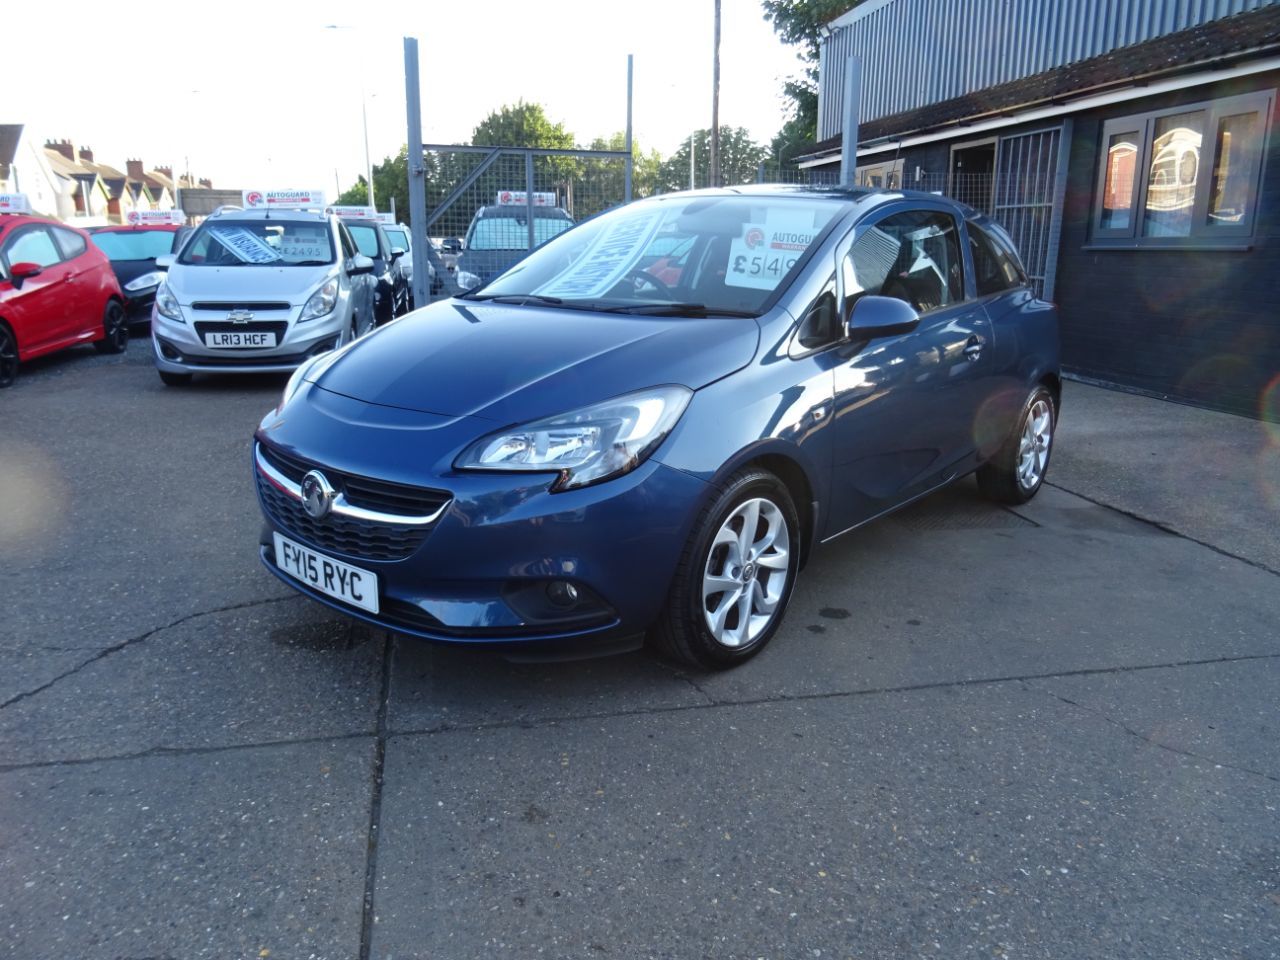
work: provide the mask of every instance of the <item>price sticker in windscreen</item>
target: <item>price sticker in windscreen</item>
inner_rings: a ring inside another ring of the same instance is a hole
[[[813,238],[812,230],[805,233],[773,229],[767,224],[746,224],[741,236],[732,241],[726,268],[725,283],[730,286],[770,290],[775,289],[786,274],[790,271]]]

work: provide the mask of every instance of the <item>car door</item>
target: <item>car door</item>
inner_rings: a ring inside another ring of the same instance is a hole
[[[948,206],[909,202],[893,206],[870,221],[859,224],[840,268],[844,312],[864,295],[892,296],[907,302],[919,313],[919,325],[909,333],[845,345],[843,362],[835,365],[831,529],[834,533],[863,523],[976,467],[976,427],[990,371],[991,321],[966,284],[961,225]]]
[[[90,255],[88,241],[75,231],[55,226],[49,228],[61,253],[67,278],[64,283],[70,293],[67,305],[68,314],[65,334],[68,339],[101,336],[107,292],[104,288],[104,281],[111,270],[104,254]]]
[[[16,263],[31,262],[43,268],[40,273],[23,281],[19,293],[7,308],[13,315],[11,321],[24,355],[53,349],[68,339],[69,331],[74,327],[77,313],[73,306],[75,295],[72,289],[74,282],[57,246],[50,228],[44,224],[34,223],[16,228],[0,247],[0,257],[4,262],[6,276],[12,276],[11,267]]]

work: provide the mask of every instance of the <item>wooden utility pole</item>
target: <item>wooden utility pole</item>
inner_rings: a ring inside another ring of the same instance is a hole
[[[712,120],[711,124],[709,161],[710,167],[710,186],[716,187],[721,185],[720,168],[719,84],[720,70],[719,56],[721,29],[721,0],[714,0],[713,78]]]

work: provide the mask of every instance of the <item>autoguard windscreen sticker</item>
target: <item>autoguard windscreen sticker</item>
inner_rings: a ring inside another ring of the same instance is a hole
[[[565,299],[589,299],[602,296],[618,284],[629,270],[633,269],[644,250],[648,247],[662,222],[663,214],[659,209],[646,216],[633,216],[625,218],[602,231],[583,255],[568,268],[533,293],[544,296],[553,296]]]
[[[278,261],[281,257],[275,249],[251,231],[233,225],[219,225],[211,228],[211,231],[221,244],[244,263],[260,264]]]
[[[732,241],[726,266],[725,284],[729,286],[767,290],[775,289],[822,229],[814,224],[817,212],[811,209],[800,211],[772,206],[765,211],[765,221],[745,224],[740,235]],[[824,224],[829,215],[822,217]]]

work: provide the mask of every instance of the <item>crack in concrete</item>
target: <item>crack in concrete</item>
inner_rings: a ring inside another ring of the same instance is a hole
[[[375,730],[369,730],[323,736],[281,739],[265,741],[207,746],[176,747],[160,745],[131,753],[40,761],[0,764],[0,774],[47,768],[80,766],[101,763],[174,756],[195,756],[221,753],[239,750],[259,750],[372,738],[377,735]]]
[[[1234,553],[1186,533],[1167,523],[1149,518],[1130,510],[1106,502],[1055,483],[1049,482],[1046,478],[1044,485],[1052,487],[1093,504],[1164,532],[1206,548],[1224,557],[1235,560],[1275,576],[1280,576],[1280,572],[1264,563]]]
[[[1165,751],[1181,756],[1262,778],[1280,784],[1280,777],[1258,770],[1218,760],[1211,757],[1164,743],[1141,732],[1096,708],[1061,695],[1045,687],[1036,685],[1024,680],[1021,685],[1026,689],[1038,692],[1060,702],[1090,713],[1115,726],[1134,738]]]
[[[143,642],[160,633],[201,617],[298,599],[298,595],[291,595],[244,602],[187,614],[170,622],[101,649],[97,653],[35,688],[16,694],[0,704],[0,710],[37,695],[79,672],[92,664],[132,646]]]
[[[397,642],[394,634],[386,634],[384,639],[379,706],[376,723],[375,749],[371,783],[370,817],[367,840],[366,866],[363,891],[359,954],[359,960],[369,960],[371,953],[371,942],[375,918],[374,903],[379,835],[381,823],[382,797],[385,764],[392,664]]]
[[[1046,673],[943,681],[928,683],[803,694],[783,694],[738,700],[715,699],[704,691],[709,703],[639,708],[624,710],[562,715],[537,719],[522,718],[471,724],[446,722],[430,727],[388,731],[391,737],[421,736],[519,728],[526,729],[554,726],[565,723],[638,716],[644,716],[738,707],[760,706],[903,693],[993,685],[1084,676],[1117,675],[1153,670],[1280,659],[1280,653],[1275,653],[1111,667],[1081,669]],[[678,677],[692,683],[687,677]]]

